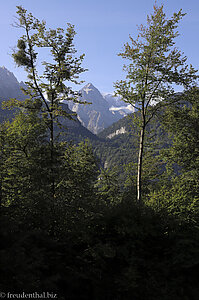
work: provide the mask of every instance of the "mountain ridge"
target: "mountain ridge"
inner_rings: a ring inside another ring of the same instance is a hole
[[[10,98],[18,98],[16,99],[21,100],[25,99],[25,96],[21,90],[21,87],[24,87],[24,83],[22,82],[19,83],[17,79],[12,72],[10,72],[7,68],[3,66],[4,67],[0,67],[0,101],[7,100]]]
[[[115,122],[127,115],[131,111],[127,107],[128,105],[124,102],[110,94],[103,94],[91,83],[86,84],[80,91],[81,96],[79,98],[80,101],[91,103],[84,105],[77,103],[69,103],[69,108],[76,113],[83,126],[85,127],[95,134],[97,134],[101,131],[113,124]],[[123,110],[121,109],[121,103],[122,105]],[[120,106],[118,102],[121,102]]]
[[[16,109],[10,110],[6,109],[2,109],[2,102],[7,100],[11,98],[16,98],[19,100],[23,100],[27,97],[23,93],[21,89],[25,87],[25,84],[22,82],[18,82],[18,81],[14,74],[4,67],[0,67],[0,122],[7,120],[11,120],[14,116]],[[82,125],[80,121],[78,120],[76,116],[73,116],[73,120],[69,120],[68,118],[62,118],[60,121],[63,126],[65,133],[66,133],[64,139],[69,140],[73,140],[74,142],[78,142],[83,139],[89,138],[91,140],[99,140],[99,138]],[[64,110],[71,115],[75,115],[69,108],[67,103],[62,103],[61,105]],[[57,127],[57,134],[60,131]]]

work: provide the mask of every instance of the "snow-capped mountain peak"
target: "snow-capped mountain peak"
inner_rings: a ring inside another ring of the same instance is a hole
[[[90,91],[91,91],[95,89],[95,87],[90,83],[88,83],[82,90],[86,92],[87,95]]]
[[[77,113],[79,119],[85,127],[94,133],[98,133],[104,129],[133,111],[130,108],[127,103],[123,102],[120,97],[114,97],[113,94],[107,93],[103,94],[91,83],[89,83],[83,87],[80,92],[81,93],[80,100],[91,103],[92,104],[86,105],[82,105],[78,103],[68,103],[71,110]]]

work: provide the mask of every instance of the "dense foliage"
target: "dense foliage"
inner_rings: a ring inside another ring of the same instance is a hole
[[[154,121],[147,129],[147,146],[144,153],[142,203],[137,202],[135,179],[136,173],[136,163],[132,154],[136,153],[139,144],[136,125],[131,128],[131,132],[114,138],[109,142],[104,140],[108,130],[95,144],[94,151],[89,141],[75,143],[57,140],[53,140],[53,164],[52,160],[52,145],[49,141],[49,132],[45,117],[41,117],[42,106],[35,107],[38,102],[38,97],[26,100],[20,106],[24,108],[17,111],[14,119],[5,121],[0,126],[0,240],[0,262],[1,266],[0,283],[0,291],[16,293],[53,292],[59,300],[69,299],[116,300],[130,299],[143,300],[197,300],[199,296],[198,276],[199,272],[199,244],[198,145],[199,125],[198,121],[199,89],[192,89],[183,93],[175,104],[162,110]],[[103,168],[96,155],[109,163],[109,168]],[[24,44],[19,44],[21,50],[25,51]],[[121,125],[125,125],[126,120],[121,120]],[[32,105],[29,110],[27,104]]]
[[[116,170],[99,170],[99,163],[96,159],[88,142],[84,142],[75,145],[71,143],[57,143],[55,148],[56,160],[54,173],[55,183],[55,193],[52,199],[51,186],[50,150],[46,138],[46,128],[41,118],[34,112],[18,113],[12,122],[7,121],[2,124],[0,133],[1,165],[1,281],[2,291],[29,292],[54,291],[59,299],[197,299],[199,294],[197,280],[199,269],[198,192],[197,166],[198,138],[198,118],[197,114],[198,100],[198,90],[185,95],[189,102],[170,108],[161,115],[161,121],[170,133],[170,147],[160,149],[158,156],[145,167],[147,171],[151,165],[155,170],[155,161],[164,161],[165,167],[156,181],[144,180],[144,204],[137,205],[133,174],[129,175],[125,186],[121,187]],[[186,128],[183,127],[186,119]]]

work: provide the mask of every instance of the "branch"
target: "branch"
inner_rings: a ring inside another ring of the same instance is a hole
[[[50,109],[46,100],[37,82],[35,71],[34,61],[32,51],[32,47],[30,38],[29,33],[27,26],[26,27],[26,33],[28,42],[30,58],[31,62],[32,72],[33,78],[36,88],[46,107],[48,112],[50,112]],[[26,25],[26,22],[25,23]]]

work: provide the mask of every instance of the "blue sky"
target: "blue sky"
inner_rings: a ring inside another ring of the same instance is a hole
[[[0,66],[4,66],[14,73],[18,80],[25,80],[25,72],[20,68],[16,67],[11,57],[12,49],[16,44],[18,39],[22,33],[20,30],[11,26],[16,15],[16,6],[21,5],[39,19],[44,19],[47,23],[47,27],[65,27],[68,22],[74,25],[77,33],[75,40],[75,46],[79,54],[85,53],[84,67],[90,70],[81,75],[81,79],[85,80],[85,84],[91,82],[102,92],[114,92],[113,83],[123,78],[125,74],[122,70],[123,62],[122,58],[116,55],[122,50],[123,46],[129,39],[129,34],[136,38],[137,34],[137,25],[144,24],[148,14],[152,13],[154,1],[150,0],[103,0],[99,1],[91,0],[11,0],[0,0],[0,35],[1,39],[0,56]],[[180,23],[179,30],[181,35],[177,38],[176,43],[177,47],[183,51],[188,58],[188,62],[192,64],[197,70],[198,66],[199,46],[198,31],[199,33],[199,1],[193,0],[164,0],[156,2],[159,4],[164,4],[165,10],[168,17],[182,8],[187,14]]]

